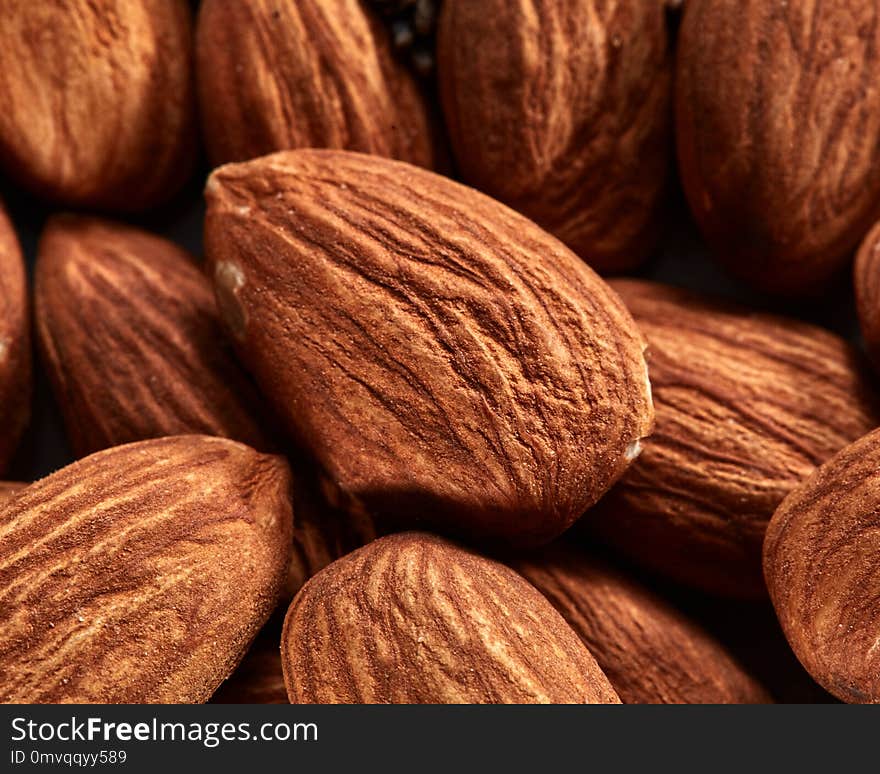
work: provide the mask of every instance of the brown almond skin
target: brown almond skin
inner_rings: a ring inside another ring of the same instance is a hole
[[[880,223],[879,221],[864,239],[857,254],[854,267],[854,286],[857,310],[862,336],[867,350],[876,370],[880,368]]]
[[[511,562],[512,566],[538,589],[560,613],[589,649],[624,703],[643,704],[722,704],[767,703],[771,699],[763,687],[740,666],[722,644],[699,625],[646,587],[603,561],[558,541],[538,554]]]
[[[839,452],[785,499],[770,521],[764,546],[764,571],[773,604],[791,647],[812,677],[832,694],[848,703],[880,703],[880,650],[877,646],[880,615],[880,500],[880,431],[874,431]]]
[[[194,162],[195,124],[191,15],[186,0],[4,0],[0,33],[0,142],[0,166],[20,183],[40,195],[70,205],[119,211],[140,210],[154,205],[171,196],[187,178]]]
[[[16,493],[27,486],[27,483],[17,482],[0,482],[0,507],[8,501]]]
[[[347,149],[396,158],[426,167],[436,166],[435,133],[427,104],[410,72],[392,54],[387,31],[355,0],[204,0],[199,11],[197,31],[198,85],[204,140],[213,165],[246,160],[280,150],[313,147]]]
[[[239,443],[205,436],[177,436],[113,448],[81,460],[26,488],[0,511],[0,703],[190,703],[206,701],[233,670],[276,604],[289,560],[292,519],[289,496],[290,472],[283,458],[262,455]]]
[[[26,272],[22,253],[12,224],[0,200],[0,429],[0,474],[6,468],[30,419],[31,379],[30,314]]]
[[[532,586],[509,568],[437,536],[412,532],[383,537],[328,566],[306,584],[287,612],[282,639],[282,661],[290,703],[620,703],[617,695],[589,652],[555,610]]]
[[[845,266],[857,244],[880,213],[880,35],[880,8],[871,0],[829,0],[823,3],[769,2],[762,0],[687,0],[679,38],[676,84],[677,141],[681,178],[694,215],[715,253],[733,272],[762,290],[787,294],[816,293],[833,274]]]
[[[562,532],[620,476],[651,427],[653,413],[639,333],[623,305],[603,281],[561,243],[518,214],[475,191],[416,167],[361,154],[303,149],[216,169],[207,184],[206,252],[221,311],[242,358],[303,447],[314,455],[343,501],[407,527],[422,521],[472,538],[524,545],[546,542]]]
[[[655,246],[659,230],[658,215],[672,156],[671,53],[663,3],[640,0],[444,0],[438,36],[438,70],[443,107],[455,159],[465,181],[528,216],[564,242],[599,272],[625,271],[639,265]]]
[[[875,387],[855,350],[838,336],[806,323],[756,312],[664,285],[636,280],[614,280],[611,284],[627,304],[649,343],[648,361],[656,408],[656,427],[639,458],[586,524],[637,563],[705,591],[738,597],[758,597],[766,595],[761,570],[761,548],[766,526],[776,507],[791,490],[842,447],[880,424]]]
[[[259,414],[262,400],[234,357],[220,322],[211,285],[189,254],[170,242],[140,230],[106,220],[66,215],[50,217],[40,241],[35,284],[36,321],[39,345],[74,449],[82,456],[107,447],[150,438],[191,433],[230,437],[262,450],[273,447]]]

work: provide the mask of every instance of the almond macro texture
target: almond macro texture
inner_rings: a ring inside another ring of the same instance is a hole
[[[865,238],[857,254],[854,270],[854,285],[857,308],[861,331],[867,350],[876,369],[880,369],[880,222],[878,222]]]
[[[678,149],[682,181],[695,216],[713,249],[732,271],[761,289],[791,294],[816,291],[845,263],[880,211],[880,6],[872,0],[827,0],[821,3],[756,0],[687,0],[679,41],[676,99]]]
[[[505,566],[428,533],[400,533],[377,540],[325,568],[304,587],[287,612],[282,640],[282,658],[286,685],[291,703],[619,703],[618,697],[588,651],[551,605],[525,580]]]
[[[0,11],[0,147],[0,163],[7,173],[38,194],[70,204],[116,210],[133,210],[147,208],[172,194],[189,174],[194,156],[195,124],[190,11],[186,0],[1,0]]]
[[[72,444],[80,456],[114,445],[161,436],[196,433],[229,437],[263,450],[271,446],[258,420],[261,401],[251,381],[237,363],[219,319],[211,285],[186,252],[170,242],[134,228],[99,219],[57,215],[49,220],[40,243],[36,272],[36,314],[39,343]]]
[[[791,647],[814,679],[835,696],[849,703],[880,703],[880,512],[880,431],[875,431],[842,450],[785,499],[771,520],[764,548],[764,571],[773,604]]]
[[[577,256],[525,218],[473,190],[413,166],[366,155],[302,149],[215,170],[207,188],[206,250],[222,313],[246,363],[299,440],[318,460],[332,485],[357,508],[411,525],[417,518],[467,536],[525,544],[547,541],[562,532],[617,479],[638,452],[640,439],[650,431],[653,415],[641,336],[619,298]]]
[[[237,442],[204,436],[178,436],[113,448],[81,460],[26,488],[0,509],[0,703],[189,703],[206,701],[233,670],[276,604],[289,557],[292,519],[289,497],[290,471],[282,458],[262,455]]]
[[[659,205],[671,163],[671,57],[663,4],[641,0],[444,0],[438,42],[439,77],[444,111],[455,158],[466,181],[527,215],[562,240],[598,271],[619,271],[638,265],[654,246],[658,231]]]
[[[31,379],[30,316],[26,273],[22,253],[12,223],[0,201],[0,473],[6,468],[29,421],[30,415]]]
[[[656,408],[656,426],[640,457],[587,523],[632,559],[673,578],[711,592],[744,597],[766,595],[761,570],[761,547],[767,523],[784,496],[842,447],[880,424],[880,415],[873,385],[855,351],[840,337],[802,322],[754,312],[662,285],[636,280],[612,281],[649,341],[648,361]]]
[[[537,555],[513,562],[513,567],[535,586],[557,609],[592,653],[624,703],[698,704],[711,703],[767,703],[770,699],[766,691],[735,661],[722,644],[700,626],[643,585],[605,563],[574,548],[557,543]]]
[[[322,147],[352,150],[396,158],[430,168],[435,164],[434,133],[428,107],[411,74],[392,55],[387,31],[355,0],[203,0],[199,14],[197,34],[198,81],[204,140],[211,160],[216,165],[231,161],[242,161],[284,149]]]
[[[0,507],[13,497],[13,495],[28,485],[26,483],[16,482],[0,482]]]

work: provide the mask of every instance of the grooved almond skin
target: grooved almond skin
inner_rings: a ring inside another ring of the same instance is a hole
[[[289,559],[292,519],[289,497],[290,471],[282,458],[262,455],[239,443],[203,436],[180,436],[136,443],[99,452],[27,487],[0,510],[0,703],[186,703],[206,701],[237,664],[276,603]]]
[[[31,377],[30,318],[27,281],[23,257],[13,226],[0,200],[0,473],[6,468],[30,419]]]
[[[0,482],[0,507],[11,498],[14,494],[27,486],[27,483],[17,482]]]
[[[634,280],[615,280],[611,284],[625,301],[648,341],[648,360],[656,407],[656,426],[641,455],[587,523],[634,560],[675,579],[712,592],[744,597],[765,595],[760,558],[766,524],[785,495],[842,447],[880,424],[875,388],[855,351],[840,337],[802,322],[755,312],[659,284]]]
[[[262,400],[229,348],[216,308],[211,284],[187,253],[170,242],[135,228],[103,220],[72,216],[56,216],[50,219],[41,238],[36,271],[36,318],[39,343],[72,444],[80,456],[115,445],[162,436],[195,433],[229,437],[263,450],[272,446],[258,418]]]
[[[477,192],[415,167],[361,154],[304,149],[215,170],[207,185],[206,252],[223,316],[248,367],[305,448],[313,453],[342,499],[410,527],[418,519],[467,536],[520,544],[545,542],[563,531],[614,482],[638,451],[638,440],[649,432],[653,415],[641,336],[619,299],[577,256],[525,218]]]
[[[764,546],[764,572],[772,600],[786,637],[800,661],[818,683],[841,700],[852,703],[880,703],[880,601],[880,431],[874,431],[839,452],[785,499],[770,521]]]
[[[514,561],[511,565],[538,589],[560,613],[589,649],[624,703],[696,704],[713,703],[765,703],[770,701],[769,695],[732,657],[722,644],[695,622],[644,586],[602,561],[570,547],[557,543],[537,555]]]
[[[862,336],[871,359],[876,369],[880,368],[880,223],[877,223],[865,238],[857,254],[854,267],[854,286],[857,309]]]
[[[203,0],[199,14],[197,34],[198,81],[204,140],[214,165],[258,157],[274,151],[305,147],[323,147],[353,150],[396,158],[427,167],[435,166],[434,133],[426,103],[409,71],[393,57],[386,30],[355,0],[255,0],[245,3],[234,0]]]
[[[598,271],[621,271],[638,265],[654,247],[658,233],[659,206],[671,161],[671,59],[663,4],[641,0],[444,0],[438,40],[439,81],[446,120],[456,160],[466,181],[527,215],[556,235]]]
[[[73,205],[115,210],[145,209],[168,197],[182,184],[191,169],[194,156],[195,122],[190,10],[184,0],[2,0],[0,36],[0,162],[9,174],[38,194]]]
[[[585,647],[549,603],[519,575],[503,565],[428,533],[402,533],[382,538],[331,564],[307,583],[287,612],[282,639],[282,660],[289,699],[297,703],[620,703],[617,695]]]
[[[678,152],[682,181],[696,219],[720,259],[735,273],[761,289],[792,294],[815,291],[848,261],[851,253],[880,212],[880,36],[880,8],[870,0],[828,0],[824,2],[766,2],[762,0],[687,0],[679,39],[676,88]]]

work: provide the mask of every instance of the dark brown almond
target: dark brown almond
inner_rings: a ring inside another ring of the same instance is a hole
[[[789,294],[819,292],[832,275],[846,265],[860,240],[880,214],[880,6],[873,0],[827,0],[820,2],[749,0],[687,0],[678,42],[676,89],[676,131],[681,179],[693,212],[713,250],[733,272],[761,289]]]
[[[434,129],[428,106],[410,72],[393,57],[386,32],[356,0],[203,0],[200,10],[197,33],[198,82],[204,139],[213,164],[241,161],[284,149],[322,147],[360,151],[396,158],[431,168],[437,163]]]
[[[724,646],[698,624],[644,586],[606,563],[572,547],[557,543],[539,554],[512,562],[512,566],[534,585],[558,610],[591,652],[624,703],[700,704],[765,703],[771,700],[764,688],[738,664]]]
[[[126,211],[148,208],[174,194],[191,171],[195,155],[195,123],[191,12],[184,0],[3,0],[0,46],[0,162],[7,173],[38,194],[72,205]]]
[[[36,272],[36,312],[38,339],[71,442],[79,455],[128,442],[169,435],[200,433],[233,438],[262,450],[272,446],[261,424],[261,398],[237,362],[220,323],[210,283],[185,251],[165,240],[129,226],[91,218],[58,215],[49,220],[40,243]]]
[[[554,609],[534,588],[512,570],[443,539],[424,533],[404,533],[382,538],[328,566],[306,584],[287,612],[282,641],[282,657],[288,694],[293,703],[618,703],[619,699],[587,649]]]
[[[13,226],[1,201],[0,203],[0,472],[5,470],[30,419],[31,375],[30,317],[27,282],[23,256]]]
[[[116,447],[83,459],[24,489],[0,510],[0,703],[185,703],[206,701],[233,670],[274,608],[283,584],[289,557],[292,527],[289,468],[282,458],[262,455],[239,443],[205,436],[178,436]]]
[[[854,286],[858,315],[862,334],[867,350],[876,369],[880,369],[880,224],[878,222],[865,238],[857,254],[854,269]]]
[[[870,433],[838,453],[784,500],[770,522],[764,547],[764,571],[773,604],[792,649],[813,678],[834,695],[849,703],[880,703],[880,473],[880,430]]]
[[[880,424],[880,410],[870,376],[854,349],[838,336],[811,325],[734,306],[663,285],[635,280],[612,281],[649,342],[648,359],[657,412],[656,428],[637,461],[587,523],[631,558],[650,568],[707,591],[746,597],[766,594],[761,571],[761,549],[767,522],[785,495],[842,447]]]
[[[222,314],[244,361],[304,447],[313,453],[342,498],[374,515],[391,517],[406,526],[420,519],[467,536],[524,544],[545,542],[562,532],[614,482],[638,453],[640,439],[650,431],[653,414],[640,334],[623,305],[603,281],[562,244],[517,213],[471,189],[416,167],[368,155],[303,149],[216,169],[207,187],[206,250]]]
[[[445,116],[455,157],[465,181],[517,209],[561,239],[598,271],[621,271],[636,266],[650,253],[658,237],[660,206],[672,158],[671,53],[663,3],[630,0],[444,0],[438,40],[439,79]]]

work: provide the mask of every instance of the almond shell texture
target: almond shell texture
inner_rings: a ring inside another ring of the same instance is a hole
[[[189,703],[206,701],[234,669],[275,606],[286,572],[291,540],[290,475],[286,462],[229,440],[202,436],[178,436],[116,447],[83,459],[24,489],[0,509],[0,703]]]
[[[217,169],[207,184],[206,252],[222,314],[246,364],[299,441],[319,462],[332,486],[357,506],[411,525],[418,520],[471,537],[521,544],[545,542],[563,531],[615,481],[638,453],[640,439],[650,431],[653,413],[641,337],[626,309],[605,283],[562,244],[517,213],[471,189],[413,166],[361,154],[303,149]]]

